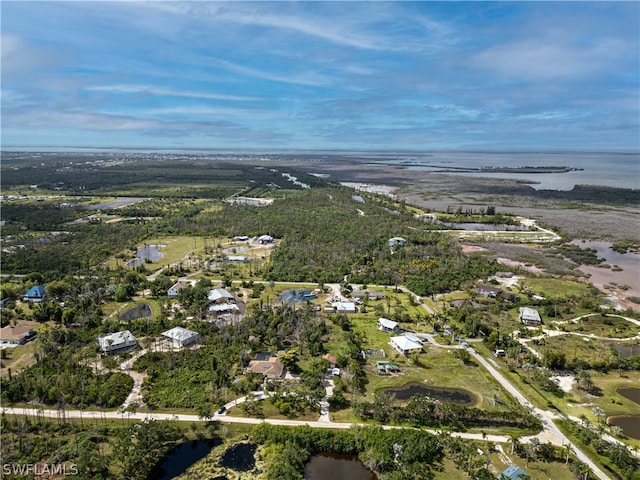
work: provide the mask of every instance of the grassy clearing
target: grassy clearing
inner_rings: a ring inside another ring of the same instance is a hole
[[[284,419],[304,421],[317,421],[320,416],[319,412],[315,411],[306,411],[301,414],[292,413],[290,416],[282,415],[269,399],[257,401],[262,408],[264,418],[275,419]],[[229,416],[245,418],[254,418],[255,416],[250,414],[246,414],[239,406],[229,409],[227,415]]]
[[[582,333],[587,334],[593,334],[600,337],[617,338],[625,338],[635,336],[640,333],[640,327],[622,318],[608,315],[594,315],[582,319],[576,322],[568,322],[560,325],[560,329],[565,331]]]
[[[520,283],[523,288],[528,288],[534,294],[540,295],[546,298],[561,298],[573,295],[579,297],[588,296],[592,294],[593,288],[589,284],[582,282],[556,278],[532,278],[521,279]]]

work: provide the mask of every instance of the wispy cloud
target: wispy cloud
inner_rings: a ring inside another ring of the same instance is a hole
[[[169,89],[147,85],[119,84],[117,85],[101,85],[87,86],[85,90],[90,91],[128,94],[142,94],[173,97],[181,97],[199,99],[218,100],[247,102],[259,100],[259,98],[255,97],[213,93],[182,90]]]

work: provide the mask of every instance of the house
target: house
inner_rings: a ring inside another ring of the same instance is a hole
[[[383,292],[379,292],[367,289],[368,290],[355,290],[351,293],[354,299],[364,299],[365,297],[371,300],[375,300],[382,299],[386,298],[386,294]]]
[[[23,301],[33,303],[38,303],[43,301],[46,291],[44,286],[34,286],[25,293],[23,297]]]
[[[422,350],[422,343],[411,339],[404,335],[400,336],[391,337],[390,340],[391,346],[395,349],[400,353],[406,356],[412,353],[420,353]]]
[[[216,288],[209,291],[207,296],[210,303],[215,304],[219,304],[226,303],[235,302],[235,299],[232,294],[225,289],[221,288]]]
[[[529,480],[532,478],[520,467],[515,465],[511,465],[502,472],[498,478],[500,480]]]
[[[404,238],[400,237],[393,237],[388,240],[388,243],[389,247],[403,247],[405,246],[407,241]]]
[[[272,236],[268,235],[262,235],[257,239],[260,244],[270,244],[274,242],[274,238]]]
[[[266,352],[260,352],[255,355],[254,359],[250,361],[249,366],[245,369],[245,373],[251,373],[260,374],[267,379],[274,380],[284,379],[285,370],[284,366],[278,357]]]
[[[178,298],[180,290],[190,286],[190,284],[186,282],[182,281],[179,281],[176,283],[168,289],[167,294],[167,295],[170,299],[174,299]]]
[[[26,343],[34,338],[36,333],[33,328],[25,326],[6,326],[0,329],[0,344],[21,345]]]
[[[543,322],[537,310],[529,307],[520,307],[519,312],[518,318],[526,325],[539,325]]]
[[[327,360],[329,363],[330,368],[331,368],[335,367],[337,362],[337,358],[334,354],[328,353],[324,355],[323,356],[322,358]]]
[[[249,257],[245,256],[232,256],[234,255],[225,257],[224,261],[231,263],[246,263]]]
[[[332,306],[337,313],[353,313],[357,312],[357,308],[354,302],[336,302],[332,304]]]
[[[502,291],[500,288],[481,284],[476,287],[476,294],[481,295],[487,298],[496,298]]]
[[[199,338],[199,334],[198,333],[182,327],[178,326],[163,333],[162,332],[162,336],[167,338],[172,345],[177,348],[181,348],[192,344],[197,342]]]
[[[386,332],[396,332],[398,329],[398,323],[394,321],[384,318],[380,317],[382,318],[379,318],[377,323],[379,331],[380,330]]]
[[[102,351],[108,354],[121,352],[137,345],[137,341],[128,329],[122,332],[111,333],[103,337],[98,337],[97,341]]]

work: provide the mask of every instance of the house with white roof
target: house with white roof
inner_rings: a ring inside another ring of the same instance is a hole
[[[102,337],[98,337],[97,341],[102,351],[108,354],[121,352],[137,345],[137,341],[128,329],[121,332],[112,333]]]
[[[542,322],[540,315],[536,309],[528,307],[520,307],[519,312],[518,318],[526,325],[540,325]]]
[[[274,242],[274,238],[272,236],[268,235],[260,235],[257,240],[261,244],[269,244]]]
[[[199,338],[199,334],[198,333],[182,327],[178,326],[162,333],[162,336],[167,338],[167,339],[175,348],[181,348],[193,344],[197,342]]]
[[[390,343],[392,347],[400,353],[406,356],[412,353],[418,353],[422,351],[422,344],[403,335],[401,336],[395,336],[390,338]]]
[[[333,302],[325,307],[325,312],[348,313],[353,313],[357,312],[357,308],[354,302]]]
[[[400,237],[393,237],[388,240],[388,243],[389,247],[403,247],[405,246],[407,241],[404,238]]]
[[[232,294],[223,288],[214,288],[208,292],[208,299],[210,303],[217,304],[224,303],[235,302],[235,299]]]
[[[379,318],[377,323],[378,325],[378,329],[385,332],[396,332],[398,329],[398,323],[394,321],[382,317],[380,318]]]

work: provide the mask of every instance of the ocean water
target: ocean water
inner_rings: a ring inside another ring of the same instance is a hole
[[[531,186],[537,189],[570,190],[576,185],[595,185],[635,189],[640,189],[640,153],[552,152],[535,153],[527,152],[433,152],[427,155],[409,155],[375,160],[374,163],[384,163],[399,164],[413,170],[450,173],[462,176],[515,179],[532,182]],[[525,166],[537,167],[572,167],[580,170],[558,173],[527,173],[467,172],[457,172],[456,168],[509,167],[527,167]]]
[[[221,160],[278,160],[306,162],[328,161],[347,164],[353,162],[369,164],[398,165],[407,169],[425,172],[438,172],[463,176],[516,179],[531,183],[532,187],[537,189],[570,190],[576,185],[591,185],[635,189],[640,189],[640,152],[542,152],[502,151],[498,152],[480,151],[353,151],[331,150],[285,150],[279,151],[199,149],[98,148],[47,147],[37,151],[56,155],[85,153],[90,155],[117,154],[149,155],[153,157],[194,156],[200,159]],[[572,167],[580,170],[558,173],[533,173],[463,172],[456,170],[462,168],[505,167]],[[37,155],[31,147],[13,147],[6,150],[26,152],[29,156]]]

